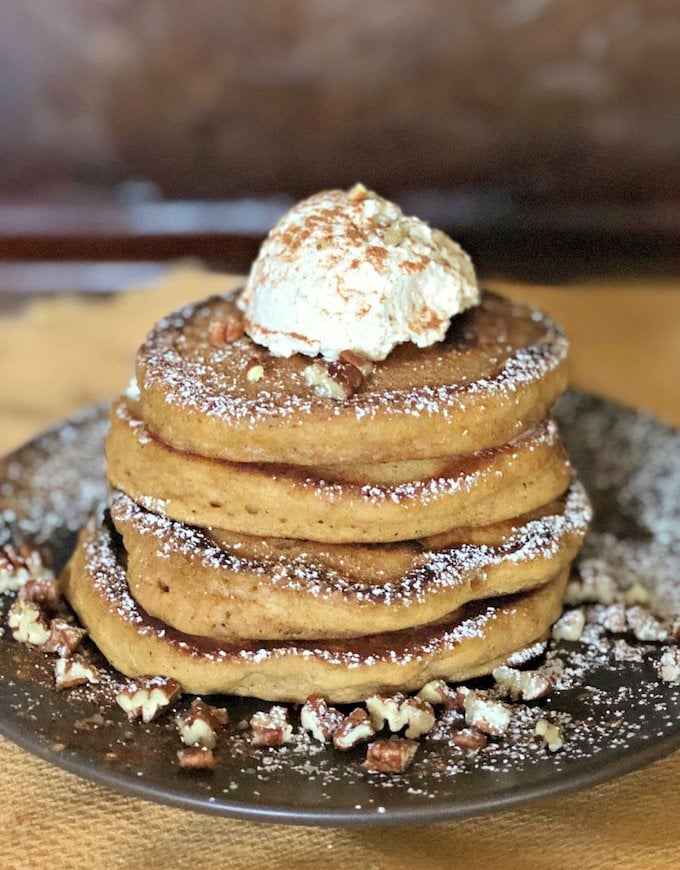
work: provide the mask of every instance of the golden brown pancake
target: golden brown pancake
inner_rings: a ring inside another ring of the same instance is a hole
[[[422,349],[408,343],[397,347],[354,394],[344,401],[317,396],[306,383],[303,372],[312,360],[306,357],[276,358],[245,336],[222,347],[213,347],[208,339],[214,322],[241,319],[233,298],[214,297],[192,304],[162,320],[151,332],[137,355],[137,378],[141,393],[141,416],[152,432],[167,445],[192,454],[238,462],[261,462],[303,465],[377,463],[474,453],[483,448],[505,444],[541,420],[566,386],[567,342],[559,328],[544,315],[485,291],[480,304],[455,317],[444,341]],[[254,361],[264,366],[264,378],[253,383],[247,379],[248,366]]]
[[[148,614],[185,633],[223,640],[347,638],[396,631],[443,619],[469,601],[514,593],[544,584],[566,568],[577,553],[589,524],[590,508],[583,486],[576,481],[564,498],[515,520],[477,529],[456,529],[437,538],[387,545],[327,545],[276,538],[258,538],[190,527],[144,510],[120,492],[114,496],[110,515],[127,551],[127,581],[134,598]]]
[[[562,495],[573,475],[555,424],[547,419],[507,444],[466,456],[368,465],[309,468],[216,460],[174,450],[152,434],[125,399],[114,405],[106,448],[108,475],[112,485],[156,513],[197,526],[221,528],[240,533],[339,543],[386,542],[415,539],[444,532],[456,526],[486,525],[524,514]]]
[[[417,689],[434,677],[457,682],[489,672],[515,651],[543,638],[559,614],[569,570],[535,590],[489,602],[472,603],[460,609],[444,623],[369,637],[329,641],[248,642],[232,645],[180,633],[145,613],[131,597],[126,580],[124,551],[111,526],[93,520],[83,531],[75,553],[63,577],[64,592],[95,643],[115,668],[129,676],[148,674],[174,676],[186,691],[199,694],[228,693],[276,701],[302,702],[311,694],[322,694],[335,703],[361,700],[373,693]]]

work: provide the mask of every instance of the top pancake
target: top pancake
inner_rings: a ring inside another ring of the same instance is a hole
[[[137,364],[141,416],[152,433],[174,448],[208,457],[243,462],[278,462],[293,464],[387,462],[475,452],[483,448],[504,444],[543,418],[566,387],[567,341],[558,327],[544,315],[485,291],[480,305],[455,317],[444,341],[423,349],[407,343],[396,348],[374,371],[355,394],[343,401],[317,396],[305,382],[303,371],[313,360],[301,355],[278,359],[245,336],[219,348],[209,342],[210,326],[217,321],[233,322],[242,319],[233,298],[215,297],[194,303],[160,321],[139,350]],[[251,383],[245,375],[253,361],[263,366],[264,377]]]

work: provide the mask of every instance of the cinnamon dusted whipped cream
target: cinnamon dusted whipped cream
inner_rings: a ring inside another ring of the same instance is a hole
[[[480,302],[473,266],[467,254],[443,232],[431,228],[418,218],[405,216],[399,207],[358,184],[349,191],[333,190],[319,193],[295,205],[272,230],[260,250],[239,303],[244,312],[246,331],[254,341],[267,347],[273,355],[286,357],[299,353],[335,360],[343,350],[353,350],[372,360],[383,360],[397,345],[410,340],[422,348],[444,338],[452,316]]]

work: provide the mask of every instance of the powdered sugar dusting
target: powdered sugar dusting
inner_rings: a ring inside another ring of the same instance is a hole
[[[94,519],[88,526],[88,535],[82,545],[85,549],[85,569],[90,576],[99,595],[106,599],[124,622],[132,624],[140,636],[155,636],[180,649],[183,654],[205,661],[239,660],[246,664],[256,665],[266,660],[291,656],[307,659],[312,658],[347,667],[370,666],[372,662],[386,661],[401,665],[416,660],[423,660],[441,650],[454,648],[466,638],[483,638],[487,625],[498,617],[499,612],[513,613],[514,598],[503,599],[502,604],[492,605],[484,602],[467,605],[449,618],[448,624],[376,636],[334,641],[256,642],[240,641],[238,646],[204,640],[197,644],[192,637],[172,630],[163,624],[148,617],[131,596],[127,583],[125,569],[111,531],[107,526]]]
[[[518,565],[537,560],[548,560],[557,555],[570,537],[584,535],[591,518],[589,500],[582,485],[576,481],[570,487],[562,510],[526,522],[498,546],[466,544],[434,551],[424,551],[414,559],[412,568],[399,580],[388,582],[366,583],[316,561],[313,554],[303,551],[293,556],[286,546],[278,558],[256,560],[240,557],[237,548],[218,546],[201,530],[166,518],[143,509],[122,493],[116,493],[112,508],[112,519],[133,524],[138,533],[155,537],[158,557],[196,559],[212,570],[256,574],[278,587],[286,587],[303,594],[330,600],[340,594],[347,599],[384,606],[422,601],[438,590],[467,584],[473,578],[482,578],[489,567],[503,563]]]
[[[505,445],[494,448],[487,448],[474,454],[475,467],[471,471],[406,482],[391,486],[368,484],[361,486],[360,491],[362,496],[376,503],[391,501],[399,504],[410,501],[415,501],[425,505],[442,496],[459,492],[469,492],[490,476],[503,474],[502,470],[492,468],[493,460],[499,457],[509,456],[509,467],[520,452],[527,451],[532,452],[540,446],[553,447],[559,443],[559,433],[554,420],[548,419],[536,425]]]
[[[353,497],[375,504],[390,502],[397,504],[417,503],[425,507],[442,498],[459,493],[468,493],[477,488],[483,488],[490,479],[504,476],[504,468],[511,469],[518,459],[527,457],[541,448],[561,450],[561,440],[555,420],[547,418],[505,444],[481,450],[463,457],[455,456],[441,462],[442,473],[437,476],[428,476],[395,484],[377,483],[361,484],[353,481],[332,479],[332,467],[325,467],[324,477],[314,468],[263,463],[253,466],[257,471],[266,474],[269,479],[285,481],[307,491],[329,503]],[[118,402],[114,407],[114,415],[129,427],[138,443],[142,447],[155,441],[161,450],[173,450],[154,437],[146,424],[135,415],[135,409],[125,402]],[[138,500],[146,509],[165,514],[166,500],[143,494]],[[250,468],[248,464],[233,463],[232,467],[238,473]],[[564,455],[563,461],[566,468],[570,467],[570,460]]]
[[[535,314],[533,320],[537,327],[534,342],[525,347],[515,347],[497,333],[495,345],[488,341],[486,369],[470,382],[430,384],[394,389],[379,389],[380,378],[373,378],[377,388],[368,387],[340,402],[320,397],[306,387],[302,373],[303,365],[266,364],[266,354],[245,337],[217,350],[208,345],[194,346],[187,339],[187,333],[204,331],[201,324],[209,320],[213,309],[232,304],[224,300],[209,299],[185,307],[159,322],[141,348],[139,358],[143,368],[142,397],[145,389],[161,388],[167,404],[190,408],[197,412],[237,423],[255,426],[265,418],[281,418],[308,414],[320,410],[329,415],[351,414],[358,420],[378,414],[413,416],[448,416],[465,408],[466,398],[488,396],[490,402],[503,397],[509,402],[522,386],[540,382],[566,359],[568,344],[561,330],[546,316]],[[248,360],[253,357],[265,362],[266,376],[255,394],[247,388],[242,375]],[[523,322],[527,315],[526,308],[502,303],[487,292],[479,309],[492,311],[494,306],[502,305],[504,316]],[[439,354],[468,352],[464,342],[459,350],[448,351],[445,342]]]
[[[95,407],[84,411],[67,422],[46,433],[16,454],[0,463],[0,546],[18,534],[20,538],[42,544],[73,535],[84,525],[94,506],[107,497],[108,489],[104,476],[104,462],[102,452],[102,443],[108,429],[108,423],[103,408]],[[87,471],[74,487],[74,476],[81,467]]]

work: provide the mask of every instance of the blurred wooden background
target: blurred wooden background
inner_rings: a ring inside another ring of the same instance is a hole
[[[554,282],[604,271],[641,274],[677,272],[680,223],[680,6],[676,0],[237,0],[25,0],[0,4],[0,260],[154,260],[192,254],[244,269],[266,230],[291,199],[326,186],[348,185],[359,179],[455,234],[472,252],[483,273]],[[13,272],[0,273],[11,289]]]

